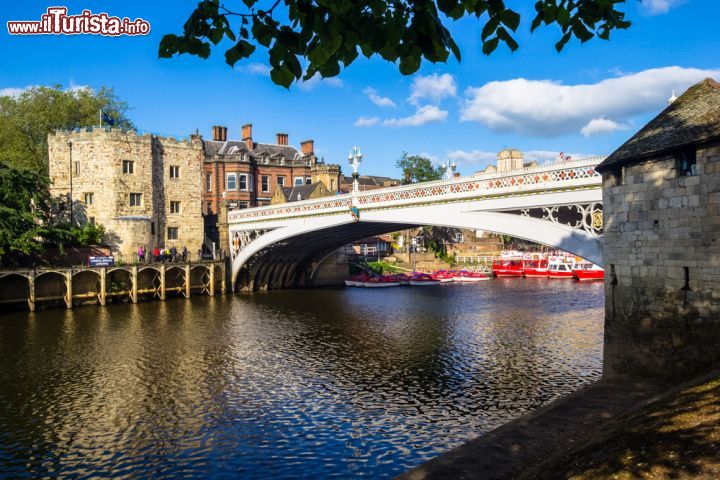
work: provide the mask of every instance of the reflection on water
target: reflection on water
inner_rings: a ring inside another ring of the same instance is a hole
[[[481,284],[387,289],[325,289],[288,291],[96,308],[0,315],[0,472],[7,477],[79,476],[158,477],[390,477],[601,376],[603,285],[538,279],[499,279]]]

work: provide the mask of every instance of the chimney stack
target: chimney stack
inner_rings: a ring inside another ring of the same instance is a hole
[[[314,152],[314,140],[310,139],[312,140],[308,140],[301,142],[301,151],[303,155],[313,154]]]
[[[276,136],[276,141],[277,145],[287,146],[288,144],[288,134],[284,133],[277,133]]]
[[[252,134],[252,124],[249,124],[249,123],[242,126],[242,139],[246,144],[249,150],[252,150],[254,145],[253,143]]]
[[[227,127],[221,126],[213,126],[212,129],[212,139],[215,141],[223,141],[223,142],[227,140]]]

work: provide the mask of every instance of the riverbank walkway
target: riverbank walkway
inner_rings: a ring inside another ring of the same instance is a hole
[[[165,300],[169,292],[188,298],[192,295],[215,295],[218,291],[223,295],[226,291],[226,259],[193,262],[141,263],[103,267],[48,267],[6,270],[0,270],[0,305],[19,304],[26,303],[29,310],[34,311],[39,304],[61,303],[68,309],[79,303],[95,303],[103,306],[112,301],[129,301],[136,304],[140,299],[152,299]]]
[[[622,377],[605,378],[466,443],[400,476],[404,480],[448,479],[563,479],[570,478],[579,480],[652,478],[667,479],[698,478],[720,478],[720,395],[720,369],[679,385]]]

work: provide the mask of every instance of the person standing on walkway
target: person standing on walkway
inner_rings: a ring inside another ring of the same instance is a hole
[[[157,246],[154,248],[153,255],[153,259],[156,263],[159,259],[160,252],[158,247]]]
[[[188,256],[188,251],[186,247],[187,246],[183,246],[182,251],[182,260],[183,262],[187,262]]]
[[[142,246],[140,246],[137,251],[138,259],[139,263],[144,263],[145,259],[145,252]]]

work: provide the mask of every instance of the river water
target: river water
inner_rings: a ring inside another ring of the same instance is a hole
[[[162,302],[0,315],[0,476],[15,478],[65,477],[190,478],[264,478],[391,477],[600,377],[602,352],[603,284],[539,279],[497,279],[479,284],[379,289],[322,289],[286,291]]]

